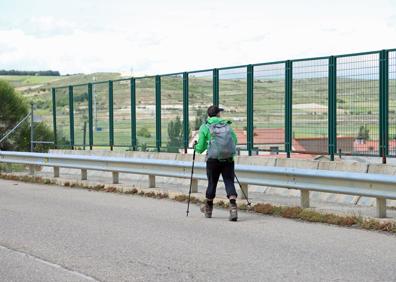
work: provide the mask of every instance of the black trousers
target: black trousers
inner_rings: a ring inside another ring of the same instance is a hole
[[[234,176],[235,178],[234,167],[235,165],[233,160],[226,160],[208,159],[206,163],[206,167],[208,182],[208,186],[206,192],[206,199],[214,199],[216,195],[217,184],[221,174],[224,182],[227,195],[228,199],[231,196],[237,196],[237,194],[234,183]]]

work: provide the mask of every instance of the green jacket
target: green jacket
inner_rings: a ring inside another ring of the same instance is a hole
[[[197,145],[195,147],[196,152],[200,153],[201,154],[208,148],[208,144],[210,140],[210,131],[208,125],[214,124],[225,123],[231,124],[233,122],[225,120],[218,117],[210,117],[205,124],[201,125],[200,129],[199,130],[199,136]],[[231,136],[236,146],[237,143],[237,138],[235,133],[233,129],[231,127]]]

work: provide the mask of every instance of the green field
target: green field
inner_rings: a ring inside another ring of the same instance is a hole
[[[360,126],[365,126],[369,129],[370,139],[378,140],[379,107],[378,103],[379,89],[378,81],[373,79],[347,77],[348,75],[337,77],[337,136],[357,136]],[[328,83],[327,78],[316,77],[310,78],[298,77],[293,80],[293,134],[294,138],[317,137],[327,137],[327,103]],[[254,75],[254,128],[284,128],[284,69],[262,69]],[[36,105],[36,113],[42,116],[48,124],[52,125],[51,87],[92,82],[94,75],[97,81],[121,78],[119,73],[100,73],[98,74],[54,77],[24,76],[1,76],[0,78],[8,81],[30,101]],[[233,121],[235,128],[245,129],[246,125],[246,69],[235,69],[231,71],[220,71],[220,103],[226,110],[224,116]],[[152,137],[138,136],[138,144],[155,145],[155,82],[153,78],[146,78],[136,80],[137,131],[145,127]],[[183,82],[181,76],[161,77],[161,104],[162,142],[165,147],[168,140],[167,125],[178,116],[182,119],[182,88]],[[129,81],[114,82],[114,128],[116,145],[126,146],[130,144],[130,91]],[[201,109],[205,110],[212,101],[212,72],[207,72],[189,76],[189,98],[191,128],[196,118],[197,112]],[[108,100],[108,84],[99,84],[94,86],[94,91],[96,103],[94,119],[94,144],[105,145],[109,143]],[[88,116],[87,86],[74,87],[75,140],[75,144],[82,144],[83,126]],[[69,138],[69,114],[67,89],[58,89],[57,93],[57,116],[58,134]],[[391,139],[396,135],[396,80],[390,80],[389,108],[390,112],[389,126]]]

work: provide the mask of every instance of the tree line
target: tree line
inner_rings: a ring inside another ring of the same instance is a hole
[[[21,75],[38,76],[60,76],[60,72],[58,71],[47,70],[41,71],[30,71],[12,70],[0,70],[0,75],[18,75],[23,76]]]

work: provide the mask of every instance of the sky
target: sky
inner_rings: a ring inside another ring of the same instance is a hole
[[[294,0],[169,0],[165,1],[153,0],[114,0],[110,1],[96,0],[0,0],[0,69],[39,70],[59,70],[62,74],[73,73],[116,72],[130,73],[134,75],[151,75],[244,64],[385,49],[396,48],[396,0],[357,1],[353,0]]]

